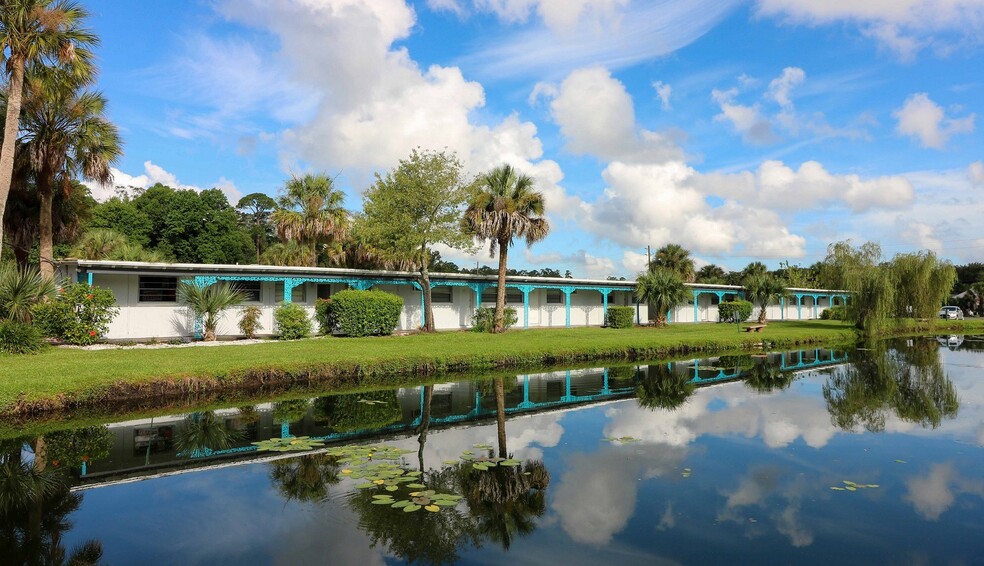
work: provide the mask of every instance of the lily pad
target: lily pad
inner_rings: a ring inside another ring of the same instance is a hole
[[[424,509],[430,512],[436,512],[440,511],[440,508],[436,505],[431,504],[433,505],[428,505],[424,507]]]
[[[412,483],[407,485],[408,488],[426,488],[426,484]]]
[[[413,512],[418,510],[422,507],[421,506],[414,504],[411,503],[403,507],[403,511],[406,512]]]

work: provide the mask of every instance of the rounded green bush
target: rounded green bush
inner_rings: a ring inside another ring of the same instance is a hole
[[[304,308],[296,304],[290,303],[285,303],[275,309],[274,314],[275,327],[280,340],[289,340],[298,339],[306,337],[311,333],[312,327],[312,322]]]
[[[628,306],[610,306],[606,314],[606,325],[611,328],[631,328],[634,326],[635,308]]]
[[[76,283],[61,290],[55,300],[38,303],[32,309],[33,322],[43,334],[76,345],[90,345],[102,338],[108,333],[110,323],[120,310],[116,306],[115,297],[111,290],[80,283]]]
[[[29,354],[36,353],[45,347],[41,332],[35,327],[29,324],[10,320],[2,320],[0,323],[0,352],[15,354]]]
[[[734,301],[727,301],[721,302],[718,306],[719,319],[721,322],[738,323],[746,321],[752,314],[754,307],[753,303],[743,300],[738,300]]]
[[[402,298],[394,294],[376,290],[345,290],[334,294],[329,300],[317,301],[316,314],[322,334],[330,334],[337,331],[349,336],[388,335],[397,327],[404,303]]]

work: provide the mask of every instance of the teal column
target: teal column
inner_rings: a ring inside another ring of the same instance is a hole
[[[288,422],[282,422],[281,425],[281,438],[288,438],[290,437],[289,424]]]
[[[85,477],[87,474],[87,461],[83,460],[82,464],[81,465],[81,474],[80,472],[81,477]]]
[[[571,371],[567,369],[565,376],[565,393],[564,400],[569,401],[573,399],[571,395]]]
[[[93,273],[89,272],[88,274],[87,272],[87,280],[88,286],[92,287],[93,283]]]
[[[602,290],[603,304],[603,321],[602,325],[604,326],[607,322],[608,301],[608,297],[611,290]]]
[[[694,362],[694,373],[693,377],[694,379],[698,379],[699,377],[699,373],[698,375],[699,369],[699,359],[695,359]]]
[[[693,291],[694,303],[694,313],[693,320],[694,324],[699,323],[699,313],[698,309],[699,307],[698,302],[699,304],[699,299],[700,291],[695,290]]]
[[[610,394],[609,381],[609,373],[608,368],[603,368],[603,387],[601,393],[605,395]]]
[[[481,300],[482,288],[478,286],[473,288],[475,292],[475,308],[476,310],[481,307]]]
[[[530,289],[526,288],[521,288],[523,295],[524,322],[524,328],[529,328],[529,297]]]
[[[673,316],[674,308],[670,308],[667,312],[667,322],[672,324],[673,320]]]
[[[565,300],[566,322],[566,327],[571,327],[571,296],[572,290],[568,289],[562,289],[565,294]]]
[[[780,297],[781,318],[781,320],[785,320],[785,299],[784,297]]]
[[[294,279],[290,278],[285,278],[283,284],[284,287],[283,300],[286,303],[291,303],[293,299],[293,289],[295,285]]]

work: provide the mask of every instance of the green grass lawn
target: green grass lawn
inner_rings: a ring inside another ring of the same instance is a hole
[[[766,340],[777,348],[805,343],[851,343],[856,339],[853,330],[843,323],[834,321],[792,321],[771,323],[760,333],[741,333],[734,325],[712,324],[681,324],[659,329],[647,328],[622,329],[588,328],[516,330],[499,335],[458,332],[365,338],[325,338],[235,346],[151,349],[121,349],[94,351],[52,348],[33,356],[0,355],[0,414],[16,412],[18,405],[48,406],[53,409],[77,403],[96,402],[124,389],[179,393],[183,390],[232,388],[252,374],[264,373],[263,379],[320,374],[342,375],[369,383],[384,383],[388,376],[402,376],[598,359],[651,358],[684,352],[748,348]]]

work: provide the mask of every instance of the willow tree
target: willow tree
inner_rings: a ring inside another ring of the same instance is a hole
[[[344,238],[348,232],[349,216],[343,206],[344,194],[335,188],[333,180],[325,174],[307,174],[301,177],[295,176],[287,181],[277,200],[278,208],[272,214],[272,219],[279,237],[286,241],[294,241],[298,244],[309,249],[309,267],[316,267],[319,247],[327,247]]]
[[[821,283],[828,289],[848,290],[852,294],[847,305],[847,318],[860,330],[871,337],[886,327],[894,310],[896,288],[891,269],[881,264],[882,256],[881,248],[877,243],[869,242],[856,248],[851,245],[850,240],[831,244],[828,248],[828,252],[820,271]]]
[[[519,172],[510,165],[502,165],[481,176],[478,184],[472,193],[463,220],[466,230],[477,239],[490,242],[489,252],[492,257],[499,256],[497,293],[494,332],[499,333],[505,330],[506,275],[508,250],[517,238],[525,239],[528,246],[544,239],[549,232],[549,222],[544,218],[545,200],[543,193],[535,190],[534,178]]]
[[[472,246],[472,237],[462,230],[460,219],[469,195],[470,183],[465,177],[462,164],[453,152],[419,151],[415,149],[407,159],[400,160],[399,165],[384,176],[377,173],[375,183],[364,195],[363,212],[356,220],[353,232],[358,241],[365,242],[394,260],[408,262],[418,274],[417,281],[422,290],[424,302],[424,330],[430,332],[435,330],[429,272],[429,265],[433,246],[441,245],[456,249],[466,249]]]
[[[0,219],[3,218],[11,186],[18,133],[21,129],[20,118],[26,70],[29,65],[62,66],[71,73],[76,80],[89,80],[94,72],[89,48],[97,44],[98,38],[82,25],[89,13],[77,3],[65,0],[6,0],[0,3],[0,62],[7,77],[7,90],[9,94],[6,104],[2,146],[0,150]],[[3,244],[3,226],[0,222],[0,252]]]
[[[937,309],[946,302],[957,279],[956,270],[950,262],[939,259],[931,250],[913,253],[899,254],[892,259],[890,267],[897,289],[894,308],[896,316],[933,319],[936,315]]]

